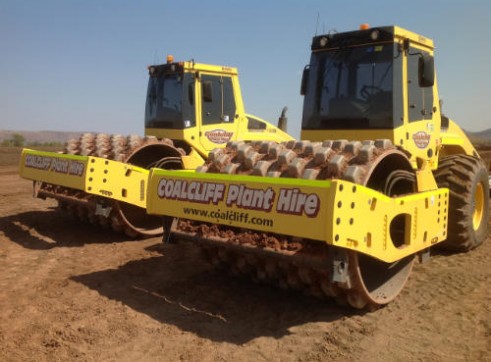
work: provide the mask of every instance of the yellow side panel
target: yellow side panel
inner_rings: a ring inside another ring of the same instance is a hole
[[[452,154],[459,153],[476,156],[479,157],[474,147],[464,132],[456,123],[449,119],[449,124],[447,129],[441,133],[441,139],[442,147],[441,156],[447,156]]]
[[[87,165],[88,161],[87,157],[82,156],[59,154],[51,152],[46,152],[24,149],[21,154],[20,169],[20,176],[27,179],[41,181],[53,184],[80,190],[84,190],[85,186],[85,178],[87,170]]]
[[[389,197],[368,188],[345,181],[322,181],[215,174],[187,173],[152,169],[150,176],[147,210],[150,214],[165,215],[293,236],[318,240],[337,246],[357,251],[387,262],[394,262],[431,246],[446,239],[448,206],[448,189],[442,189],[394,198]]]
[[[20,177],[79,190],[92,194],[132,204],[144,208],[146,204],[146,193],[149,170],[119,162],[96,157],[61,154],[29,150],[25,149],[22,153],[20,165]]]
[[[327,236],[327,226],[321,221],[329,219],[330,181],[310,181],[284,178],[278,179],[246,176],[214,174],[190,173],[152,169],[149,184],[147,212],[151,214],[171,216],[272,232],[295,236],[326,240]]]
[[[144,208],[146,207],[146,191],[149,172],[148,170],[128,164],[95,157],[88,157],[88,169],[86,179],[86,192],[97,195],[129,203]]]
[[[333,245],[353,250],[370,255],[387,262],[393,262],[445,240],[448,226],[448,189],[442,188],[437,190],[418,193],[406,196],[391,198],[368,188],[341,181],[336,186],[337,190],[334,204],[332,234]]]
[[[205,163],[205,161],[195,149],[192,149],[189,155],[186,155],[181,157],[184,167],[184,169],[189,170],[194,170]]]

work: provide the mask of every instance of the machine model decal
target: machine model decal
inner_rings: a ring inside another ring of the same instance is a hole
[[[428,147],[430,141],[431,135],[423,131],[418,131],[420,132],[414,133],[412,137],[416,146],[421,149],[424,149]]]
[[[221,129],[216,129],[209,131],[205,132],[205,136],[212,142],[218,144],[224,144],[228,142],[231,138],[233,134],[233,132],[229,132],[225,130]]]
[[[38,169],[58,173],[78,176],[82,176],[84,172],[84,165],[82,162],[54,157],[43,156],[33,155],[27,155],[24,163],[25,167],[30,168]]]
[[[304,214],[308,217],[314,217],[318,214],[320,207],[320,197],[314,193],[304,193],[298,188],[280,188],[277,193],[272,187],[262,188],[255,188],[247,186],[243,184],[231,184],[173,179],[162,178],[158,184],[157,189],[157,194],[161,199],[176,200],[194,203],[222,205],[228,208],[232,207],[269,212],[275,207],[276,212],[285,214],[300,215]]]

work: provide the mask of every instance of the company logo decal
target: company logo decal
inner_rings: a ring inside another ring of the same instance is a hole
[[[426,149],[429,144],[431,137],[431,135],[423,131],[419,131],[421,132],[414,133],[412,137],[416,146],[421,149]]]
[[[208,139],[210,141],[217,144],[224,144],[228,142],[231,138],[233,134],[233,132],[228,132],[222,129],[216,129],[209,131],[205,132],[205,135]]]
[[[27,155],[24,164],[26,168],[31,168],[64,174],[79,176],[82,176],[84,172],[84,164],[78,161],[63,159],[55,157],[40,156],[34,155]]]
[[[320,199],[318,195],[314,193],[303,193],[299,188],[281,188],[278,195],[271,187],[265,189],[261,188],[254,188],[239,184],[232,184],[228,185],[220,183],[170,179],[162,178],[159,183],[157,189],[157,193],[160,198],[164,199],[185,201],[195,203],[218,205],[221,201],[228,207],[234,207],[245,209],[269,212],[275,207],[276,212],[280,213],[298,215],[305,215],[309,217],[314,217],[318,214],[320,207]]]

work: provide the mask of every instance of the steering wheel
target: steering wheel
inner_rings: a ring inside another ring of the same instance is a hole
[[[361,88],[360,93],[362,99],[366,100],[366,101],[376,94],[383,92],[383,89],[377,86],[370,85],[366,85]]]

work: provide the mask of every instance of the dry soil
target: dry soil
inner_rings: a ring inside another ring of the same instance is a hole
[[[31,198],[31,183],[18,177],[14,154],[2,153],[0,157],[0,259],[0,361],[45,361],[68,360],[99,361],[291,361],[331,360],[338,361],[491,361],[491,239],[469,253],[454,255],[435,254],[428,263],[416,265],[406,287],[398,298],[386,307],[371,313],[362,313],[330,303],[223,275],[204,262],[192,244],[163,245],[158,238],[136,241],[117,234],[77,222],[55,208],[55,201]]]

